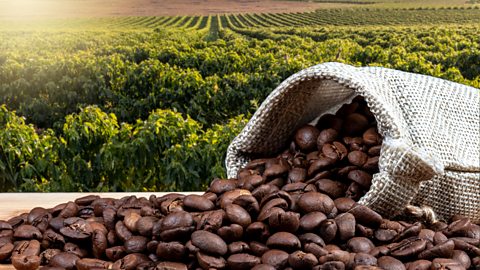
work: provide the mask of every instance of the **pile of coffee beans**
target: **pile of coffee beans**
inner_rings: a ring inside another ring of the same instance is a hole
[[[467,217],[455,216],[448,223],[439,221],[432,224],[410,221],[386,219],[374,211],[355,202],[370,188],[372,175],[377,172],[382,138],[377,132],[375,119],[362,99],[357,98],[351,103],[344,106],[334,115],[323,116],[316,125],[307,125],[297,130],[288,149],[275,157],[255,159],[239,171],[236,179],[215,180],[203,195],[185,195],[173,193],[161,197],[139,198],[130,195],[121,199],[102,198],[91,195],[47,209],[36,207],[29,212],[0,223],[0,263],[10,263],[19,270],[92,269],[158,270],[191,269],[253,269],[257,270],[278,269],[323,269],[327,270],[362,269],[410,270],[445,269],[480,269],[480,226],[472,223]]]

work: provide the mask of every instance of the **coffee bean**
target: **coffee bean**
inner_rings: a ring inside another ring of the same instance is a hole
[[[426,245],[427,241],[423,239],[406,239],[392,246],[391,250],[391,254],[393,257],[402,258],[415,256],[422,252],[426,247]]]
[[[377,261],[377,265],[381,268],[387,270],[406,270],[406,269],[403,263],[399,260],[393,257],[389,256],[381,256],[383,257],[379,257]]]
[[[126,253],[141,253],[145,250],[146,250],[148,240],[146,237],[142,236],[132,236],[132,237],[125,241],[124,245]]]
[[[406,266],[407,270],[426,270],[431,269],[432,263],[431,261],[425,260],[418,260],[411,262],[407,267]]]
[[[342,160],[348,155],[348,151],[346,147],[340,142],[336,141],[333,142],[324,144],[322,148],[322,153],[328,158],[335,160]]]
[[[156,254],[160,259],[174,261],[180,261],[186,257],[187,251],[186,247],[179,242],[160,242],[157,247],[156,250]]]
[[[354,216],[357,222],[363,225],[370,226],[373,228],[378,228],[382,222],[382,218],[379,214],[367,207],[359,204],[355,204],[348,212]]]
[[[335,217],[335,223],[337,224],[338,230],[338,234],[339,238],[341,241],[345,241],[353,237],[354,237],[356,224],[355,218],[352,214],[348,213],[344,213]]]
[[[334,199],[338,198],[344,195],[347,189],[347,188],[343,183],[336,181],[335,181],[328,179],[321,179],[317,181],[316,180],[315,184],[319,192],[325,193],[326,194],[330,197]]]
[[[260,264],[256,265],[256,266],[251,269],[253,270],[274,270],[276,269],[272,266],[267,264]]]
[[[16,238],[27,239],[41,239],[43,238],[42,234],[39,229],[31,225],[29,225],[23,224],[25,225],[20,225],[14,232],[13,236]]]
[[[237,224],[230,224],[232,225],[222,227],[217,230],[217,234],[225,241],[228,243],[236,241],[240,241],[242,238],[244,230],[242,226]]]
[[[222,257],[216,257],[205,254],[199,251],[196,255],[197,260],[200,266],[204,269],[222,269],[226,267],[226,260]]]
[[[337,225],[334,219],[326,219],[320,223],[319,231],[319,235],[324,239],[325,243],[330,243],[336,237],[337,229]]]
[[[16,255],[12,257],[12,263],[16,270],[33,270],[37,269],[40,265],[40,258],[41,257],[37,256]]]
[[[354,135],[363,133],[368,127],[368,119],[364,116],[358,113],[352,113],[346,117],[344,122],[342,126],[342,130],[348,135]]]
[[[324,213],[320,212],[316,211],[318,212],[312,212],[308,213],[301,218],[299,223],[300,227],[303,231],[308,231],[306,232],[317,230],[315,229],[319,228],[320,224],[322,221],[327,219],[326,215]]]
[[[338,138],[338,134],[339,135],[337,130],[330,128],[326,129],[325,129],[320,132],[318,137],[317,138],[317,147],[320,151],[325,143],[330,143],[334,141]]]
[[[316,148],[317,142],[317,137],[318,137],[320,132],[319,132],[317,128],[314,127],[309,125],[306,125],[296,131],[295,136],[295,142],[298,147],[303,151],[310,151],[315,148]]]
[[[186,270],[188,269],[186,264],[175,262],[170,262],[166,261],[164,262],[160,262],[157,264],[155,269],[158,270]]]
[[[298,213],[290,212],[279,212],[271,215],[270,216],[268,220],[269,220],[270,229],[271,228],[278,231],[282,231],[291,232],[293,233],[297,231],[300,225],[300,216]]]
[[[451,259],[437,258],[433,260],[432,263],[431,269],[434,270],[446,269],[453,270],[457,270],[466,269],[460,263],[456,261]]]
[[[76,266],[77,270],[89,270],[94,268],[103,269],[111,269],[109,268],[113,265],[112,264],[111,262],[107,262],[99,259],[83,258],[85,259],[80,259],[76,261]]]
[[[377,264],[377,259],[373,256],[369,254],[360,252],[354,255],[354,265],[357,266],[363,265],[366,266],[376,266]]]
[[[453,254],[453,251],[455,246],[454,241],[450,240],[435,246],[420,253],[418,256],[419,259],[428,259],[426,260],[437,258],[451,258]]]
[[[312,269],[313,267],[314,266],[318,264],[318,260],[315,256],[315,255],[310,253],[306,253],[302,251],[296,251],[289,255],[288,262],[290,266],[294,269]]]
[[[348,159],[350,163],[356,166],[361,167],[367,162],[368,156],[368,155],[361,151],[353,151],[349,153],[348,154]]]
[[[92,237],[91,236],[93,232],[91,227],[90,224],[83,219],[75,217],[69,217],[71,218],[66,218],[64,221],[64,227],[60,229],[60,233],[63,235],[72,239],[79,240],[88,239],[86,238]]]
[[[35,256],[39,255],[40,253],[41,248],[40,246],[40,242],[36,240],[25,240],[21,241],[15,242],[14,248],[12,252],[12,257],[16,255]]]
[[[235,204],[230,204],[225,207],[226,216],[228,220],[232,223],[238,224],[245,228],[246,227],[251,224],[251,218],[249,213],[244,209],[240,206]]]
[[[464,269],[469,269],[471,265],[471,261],[467,253],[463,251],[459,250],[453,250],[451,258],[456,261],[463,265],[466,268]]]
[[[274,248],[289,251],[294,250],[300,248],[301,244],[299,239],[294,234],[286,232],[277,232],[268,238],[266,245],[270,248]]]
[[[230,254],[247,253],[250,251],[250,247],[249,246],[246,242],[238,241],[237,242],[233,242],[228,245],[228,251]]]
[[[318,192],[308,192],[300,196],[298,202],[298,206],[304,213],[308,213],[312,212],[319,211],[325,214],[329,214],[335,207],[335,205],[332,199],[326,195]]]
[[[228,257],[227,262],[229,269],[236,270],[251,269],[256,265],[261,263],[261,259],[258,257],[245,253],[241,253],[237,254],[234,254]]]
[[[365,253],[369,253],[371,249],[373,249],[375,246],[370,239],[369,239],[365,237],[354,237],[347,241],[347,246],[350,251],[358,253],[360,252]]]
[[[372,175],[371,175],[364,171],[360,170],[354,170],[348,173],[348,179],[359,184],[361,186],[366,189],[370,188],[372,179]]]
[[[224,240],[217,235],[207,231],[194,231],[191,236],[192,244],[199,248],[201,251],[207,254],[218,255],[222,256],[226,254],[228,249],[226,244]]]
[[[275,249],[271,249],[263,254],[261,258],[261,261],[263,264],[267,264],[272,266],[276,269],[283,269],[288,263],[289,254],[286,252],[282,250]]]
[[[63,252],[56,255],[50,260],[50,264],[51,266],[60,267],[64,268],[68,270],[72,270],[75,269],[76,262],[81,259],[79,257],[74,254],[66,252]]]

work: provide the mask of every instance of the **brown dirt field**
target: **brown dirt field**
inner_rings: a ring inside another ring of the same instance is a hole
[[[270,12],[274,13],[287,12],[300,12],[311,11],[320,8],[345,7],[349,4],[284,1],[260,0],[147,0],[0,0],[0,19],[60,18],[104,17],[121,16],[148,16],[183,15],[198,15],[232,13],[254,13]]]

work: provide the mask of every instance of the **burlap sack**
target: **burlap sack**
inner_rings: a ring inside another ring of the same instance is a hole
[[[357,95],[363,96],[377,119],[379,131],[384,137],[379,163],[380,172],[373,176],[372,187],[360,202],[389,217],[402,213],[407,205],[430,206],[440,218],[447,219],[456,214],[462,214],[480,222],[480,90],[475,88],[432,77],[383,68],[367,67],[359,68],[339,63],[325,63],[308,68],[293,75],[280,84],[266,99],[243,130],[231,143],[227,151],[226,164],[229,177],[235,177],[239,169],[247,163],[251,154],[274,154],[286,146],[287,141],[296,129],[326,113],[334,113],[343,104],[348,103]]]

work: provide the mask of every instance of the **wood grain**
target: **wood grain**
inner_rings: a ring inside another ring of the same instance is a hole
[[[92,194],[107,198],[121,198],[125,196],[134,195],[138,197],[148,197],[152,194],[159,196],[167,194],[161,192],[157,193],[145,192],[140,192],[138,193],[0,193],[0,220],[6,220],[17,215],[28,212],[35,207],[39,207],[50,208],[64,202],[73,201],[77,198]],[[13,265],[4,265],[0,264],[0,270],[14,270]],[[182,192],[182,194],[202,194],[202,192]]]

